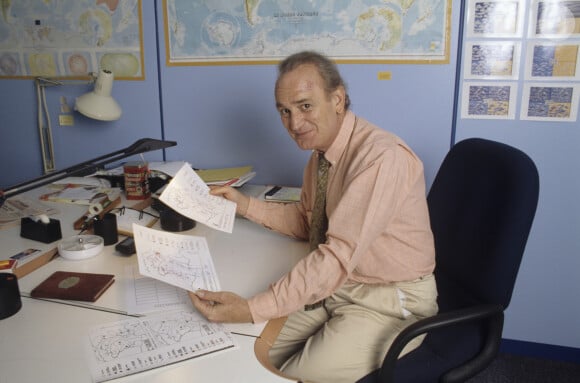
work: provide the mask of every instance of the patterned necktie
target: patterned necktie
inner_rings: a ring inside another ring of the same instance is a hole
[[[318,159],[318,164],[317,185],[314,205],[310,229],[310,247],[311,251],[317,248],[319,244],[326,242],[326,234],[328,227],[328,221],[325,210],[326,204],[326,193],[328,177],[328,171],[330,164],[322,152],[319,152]]]

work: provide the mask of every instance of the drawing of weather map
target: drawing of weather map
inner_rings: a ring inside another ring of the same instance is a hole
[[[100,325],[91,329],[87,342],[88,355],[94,381],[101,382],[137,373],[221,350],[231,349],[236,346],[232,337],[223,325],[209,322],[199,314],[195,312],[177,311],[172,311],[141,318],[136,318]]]
[[[468,10],[468,33],[470,37],[508,37],[517,35],[522,27],[522,16],[521,18],[522,7],[519,0],[512,1],[500,0],[470,0]]]
[[[513,119],[515,114],[514,109],[515,92],[514,85],[505,83],[504,84],[496,83],[498,85],[490,85],[490,83],[464,83],[463,89],[462,116],[464,118],[499,119]]]
[[[184,164],[167,186],[162,193],[159,198],[163,202],[177,212],[189,218],[202,223],[212,228],[229,233],[233,232],[233,227],[236,211],[236,204],[224,198],[209,194],[209,188],[189,164],[185,163]]]
[[[568,121],[576,121],[579,102],[580,85],[565,84],[561,83],[557,84],[552,83],[548,84],[533,83],[528,85],[524,89],[523,96],[524,104],[522,108],[521,115],[521,120]]]
[[[501,43],[491,43],[477,42],[468,44],[466,60],[466,71],[465,78],[470,78],[491,79],[495,78],[500,79],[517,79],[517,69],[519,65],[518,57],[519,55],[519,45],[513,42]]]
[[[165,232],[133,224],[133,230],[140,274],[147,276],[190,291],[201,289],[216,291],[220,289],[218,280],[208,246],[205,238]]]
[[[580,79],[580,72],[578,63],[580,56],[580,44],[556,44],[545,43],[529,45],[528,51],[531,57],[527,62],[531,64],[530,77],[538,80],[543,79],[552,80],[556,79],[561,81],[566,79],[575,80]]]

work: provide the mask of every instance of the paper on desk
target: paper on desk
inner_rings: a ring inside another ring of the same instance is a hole
[[[58,210],[47,205],[39,201],[20,196],[17,197],[9,198],[5,202],[0,208],[0,229],[20,224],[20,219],[31,216],[35,216],[43,214],[50,215],[59,214]]]
[[[129,265],[125,267],[125,273],[124,277],[121,281],[124,285],[125,298],[127,313],[131,315],[138,314],[144,314],[172,309],[191,310],[192,304],[187,291],[159,280],[140,274],[136,265]]]
[[[206,239],[202,237],[179,234],[152,229],[135,224],[133,224],[133,231],[140,273],[144,275],[190,291],[201,289],[216,291],[220,290],[219,282],[209,250]]]
[[[95,382],[101,382],[126,376],[208,354],[222,350],[235,349],[237,346],[233,338],[223,325],[209,322],[196,312],[178,311],[170,311],[147,316],[143,318],[135,318],[99,325],[92,328],[86,341],[86,349],[92,377]]]
[[[165,188],[159,198],[164,203],[182,215],[215,229],[226,232],[232,233],[236,210],[236,204],[224,198],[209,194],[209,188],[201,178],[193,170],[189,164],[185,163]]]

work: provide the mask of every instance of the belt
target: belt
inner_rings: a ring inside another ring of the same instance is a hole
[[[325,300],[323,299],[319,301],[312,304],[305,305],[304,307],[304,311],[309,311],[314,310],[323,306],[325,302]]]

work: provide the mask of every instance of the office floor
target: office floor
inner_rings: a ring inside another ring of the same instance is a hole
[[[475,377],[467,381],[467,383],[576,383],[580,382],[580,361],[575,363],[535,358],[506,354],[500,354],[490,367]]]

